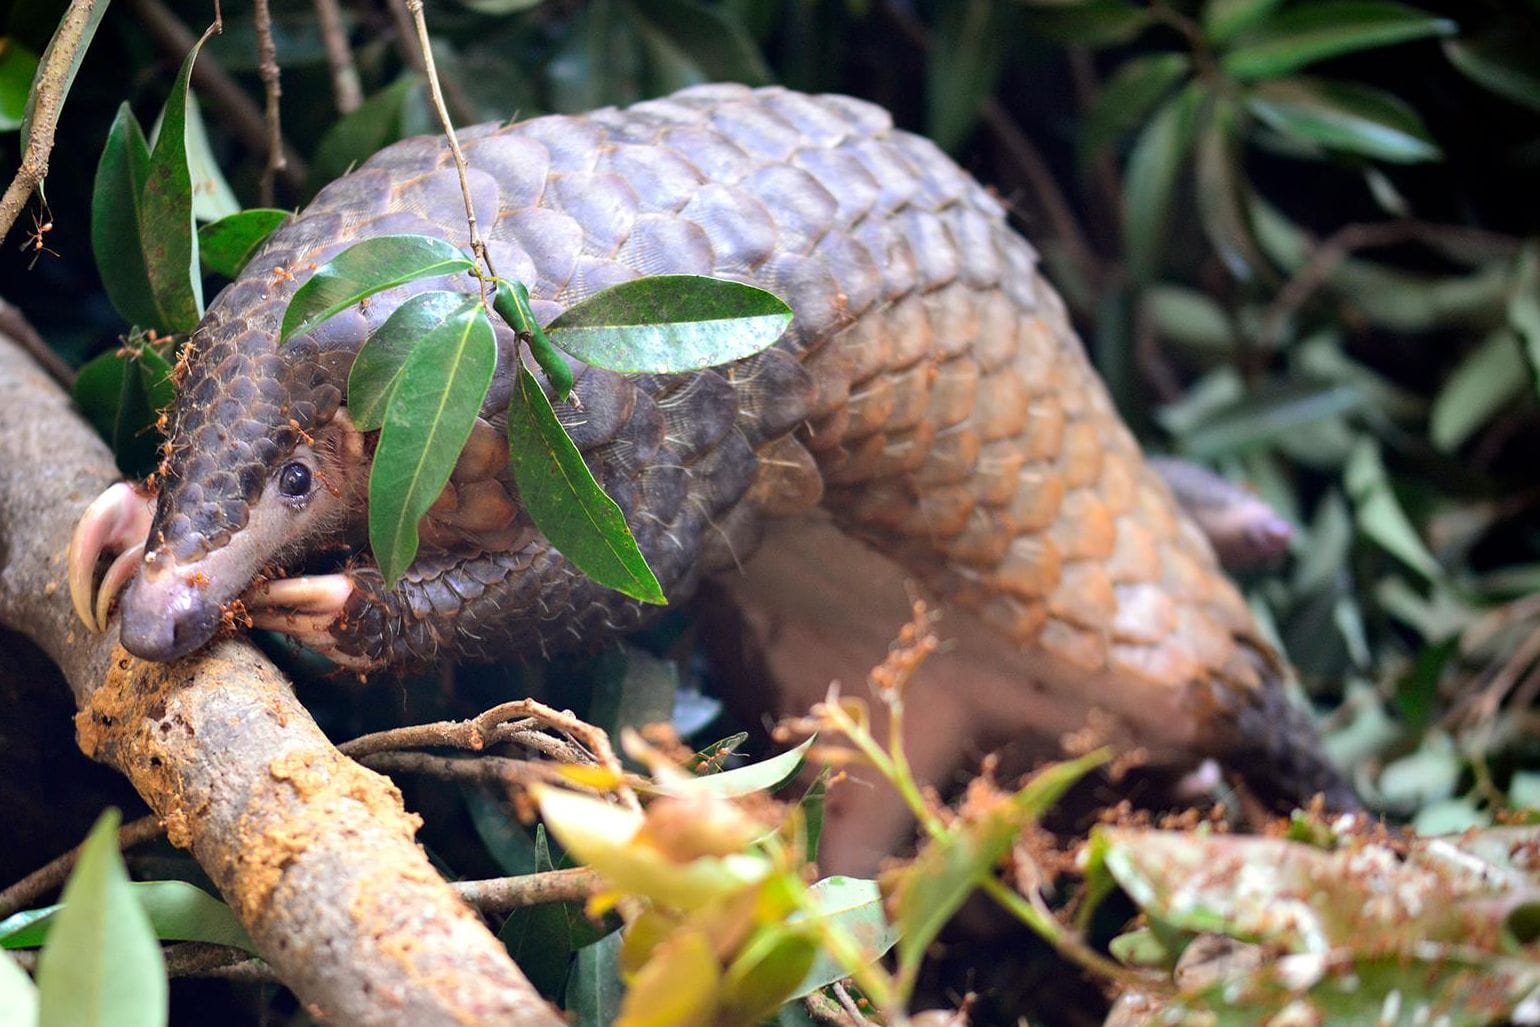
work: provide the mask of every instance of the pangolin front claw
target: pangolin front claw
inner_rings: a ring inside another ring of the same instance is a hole
[[[349,666],[357,661],[336,650],[334,629],[354,590],[354,579],[345,572],[271,580],[253,587],[242,598],[252,627],[278,632],[318,652],[340,665]]]
[[[67,555],[67,575],[72,602],[82,621],[93,631],[103,632],[114,599],[136,572],[154,515],[154,498],[137,486],[126,482],[119,482],[109,487],[89,505],[77,524]],[[101,557],[112,553],[116,555],[98,587],[95,572]]]

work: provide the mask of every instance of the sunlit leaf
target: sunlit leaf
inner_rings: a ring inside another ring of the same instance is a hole
[[[794,748],[769,759],[732,770],[667,783],[663,790],[670,794],[708,794],[727,798],[763,791],[773,791],[792,777],[798,770],[805,754],[816,739],[814,735]]]
[[[162,113],[152,146],[140,206],[141,239],[145,268],[160,316],[159,329],[188,332],[196,326],[203,313],[202,282],[187,141],[187,127],[192,101],[189,86],[191,72],[201,46],[215,29],[208,29],[185,58]]]
[[[1160,107],[1141,132],[1130,156],[1125,174],[1122,218],[1130,272],[1137,281],[1146,282],[1157,274],[1165,247],[1167,227],[1178,181],[1192,145],[1198,110],[1205,98],[1205,87],[1193,83]]]
[[[382,325],[371,334],[358,352],[349,373],[346,401],[353,424],[361,431],[378,430],[383,424],[388,403],[410,356],[419,343],[428,344],[428,340],[445,338],[441,333],[455,331],[451,322],[470,315],[469,298],[463,294],[436,290],[411,296],[394,310]]]
[[[489,388],[497,359],[496,338],[478,297],[468,295],[431,335],[422,338],[405,362],[387,406],[369,478],[369,533],[371,548],[389,588],[414,559],[418,548],[418,522],[441,494],[476,421]]]
[[[465,272],[474,267],[474,261],[446,240],[421,235],[388,235],[368,238],[348,247],[319,269],[297,290],[284,314],[280,335],[280,343],[295,334],[302,334],[339,312],[374,294],[411,281]]]
[[[1446,451],[1456,450],[1502,409],[1527,391],[1530,375],[1518,340],[1510,330],[1498,330],[1456,367],[1434,401],[1429,430],[1434,444]]]
[[[620,935],[617,931],[579,950],[568,982],[564,1007],[574,1018],[574,1027],[611,1027],[619,1015],[624,991],[619,972]]]
[[[1318,0],[1312,3],[1289,6],[1237,40],[1235,47],[1222,58],[1223,70],[1241,79],[1259,79],[1290,73],[1315,62],[1365,49],[1382,47],[1423,38],[1452,34],[1458,28],[1454,22],[1391,0]]]
[[[264,208],[253,208],[226,216],[201,227],[198,232],[200,260],[204,271],[234,279],[260,246],[291,215],[287,211]]]
[[[599,583],[645,602],[661,604],[668,600],[636,544],[620,508],[599,488],[581,455],[560,424],[540,384],[521,365],[509,413],[510,466],[521,497],[533,520],[551,543],[579,569]]]
[[[1189,73],[1191,65],[1187,55],[1180,53],[1158,53],[1137,57],[1122,63],[1107,81],[1080,127],[1079,151],[1083,165],[1126,134],[1144,123],[1149,114]]]
[[[32,82],[37,69],[38,56],[11,36],[0,37],[0,132],[7,132],[19,128],[30,96]]]
[[[149,171],[150,153],[138,122],[127,103],[123,103],[112,124],[98,164],[93,189],[91,231],[93,253],[102,284],[115,309],[128,323],[144,327],[164,327],[145,265],[141,239],[140,200]]]
[[[880,889],[876,881],[844,877],[831,877],[818,882],[808,890],[815,904],[811,912],[794,914],[793,922],[809,917],[828,920],[854,941],[862,952],[873,964],[897,942],[899,930],[887,921]],[[788,997],[797,998],[849,976],[852,971],[822,949],[801,982]]]
[[[1510,31],[1497,31],[1444,41],[1443,48],[1452,64],[1468,77],[1492,92],[1533,110],[1540,111],[1540,70],[1535,63],[1533,45]]]
[[[1441,154],[1415,110],[1392,94],[1365,86],[1300,77],[1263,82],[1248,94],[1247,105],[1259,118],[1279,132],[1332,149],[1396,163],[1412,163],[1436,159]]]
[[[118,814],[111,810],[101,817],[83,844],[78,861],[62,893],[62,906],[38,961],[39,1027],[162,1027],[168,1016],[168,991],[165,967],[149,920],[130,890],[117,842]]]
[[[641,278],[609,288],[574,305],[544,327],[555,345],[588,364],[626,373],[673,373],[715,366],[754,354],[772,344],[789,325],[792,315],[786,304],[770,293],[740,283],[691,275],[666,275]]]
[[[1206,0],[1202,12],[1202,24],[1205,36],[1210,44],[1224,44],[1237,35],[1251,29],[1268,17],[1280,6],[1281,0]]]

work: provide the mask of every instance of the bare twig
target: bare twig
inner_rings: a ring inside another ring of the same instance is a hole
[[[598,729],[579,720],[567,710],[559,712],[532,700],[519,700],[494,707],[467,721],[448,721],[402,727],[365,735],[343,744],[340,750],[356,758],[375,753],[425,747],[446,747],[480,751],[495,744],[510,743],[532,749],[560,762],[583,765],[599,762],[595,754],[535,730],[542,722],[563,731],[572,723],[582,725],[577,737],[592,737],[594,732],[603,738],[603,745],[608,748],[608,738]]]
[[[525,907],[563,902],[584,902],[603,886],[598,875],[588,867],[573,867],[514,877],[456,882],[453,886],[463,900],[484,913],[506,913]]]
[[[560,780],[554,765],[517,760],[497,756],[453,757],[416,752],[381,752],[359,758],[359,762],[375,771],[388,774],[409,773],[425,775],[447,780],[526,786],[539,782]]]
[[[263,113],[233,78],[208,54],[202,54],[193,69],[193,84],[247,149],[256,154],[268,153],[270,144],[269,127]],[[186,54],[195,41],[194,35],[161,0],[131,0],[138,22],[149,34],[164,53],[179,58]],[[301,193],[306,187],[309,172],[308,165],[290,145],[283,143],[282,148],[284,162],[278,173],[287,188]]]
[[[853,1016],[838,1002],[819,991],[806,996],[803,1001],[804,1008],[812,1020],[821,1027],[869,1027],[872,1021],[859,1014]]]
[[[0,892],[0,919],[35,903],[44,895],[62,886],[77,861],[80,850],[78,845]],[[158,817],[151,814],[119,827],[118,840],[120,848],[127,849],[159,836],[165,830]]]
[[[339,114],[346,115],[356,110],[362,103],[362,91],[359,76],[349,44],[339,5],[336,0],[313,0],[331,75],[335,104]]]
[[[87,30],[93,19],[97,7],[107,0],[72,0],[48,48],[45,62],[38,70],[31,99],[31,119],[29,132],[19,169],[0,200],[0,239],[7,235],[31,195],[47,177],[59,116],[64,102],[72,69],[86,41]]]
[[[285,166],[286,159],[282,136],[280,114],[281,80],[273,34],[271,13],[269,0],[254,0],[254,20],[258,43],[259,76],[263,84],[265,99],[264,119],[267,131],[267,160],[260,179],[259,192],[261,205],[271,207],[274,201],[274,186],[277,173]]]

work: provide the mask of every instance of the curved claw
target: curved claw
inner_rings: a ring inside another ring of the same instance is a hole
[[[109,487],[89,505],[77,524],[67,555],[67,576],[72,602],[79,617],[93,631],[103,631],[113,601],[120,590],[135,574],[154,515],[154,500],[146,493],[125,481]],[[109,552],[118,554],[109,568],[100,588],[96,586],[95,571],[100,558]]]
[[[353,577],[342,573],[272,580],[253,587],[242,598],[252,627],[278,632],[344,666],[358,664],[357,660],[336,650],[333,629],[354,590]]]

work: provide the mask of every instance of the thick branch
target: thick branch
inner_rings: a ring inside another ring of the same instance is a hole
[[[116,646],[116,634],[90,636],[74,617],[64,583],[64,557],[72,524],[89,500],[116,476],[111,458],[50,378],[8,340],[0,340],[0,621],[30,636],[65,671],[80,710],[75,721],[82,750],[124,772],[167,827],[172,842],[188,848],[215,882],[279,977],[329,1024],[488,1023],[556,1027],[563,1022],[536,994],[483,923],[457,898],[413,840],[418,823],[391,782],[344,757],[328,742],[280,674],[250,645],[237,639],[219,643],[205,656],[167,665],[141,662]]]

